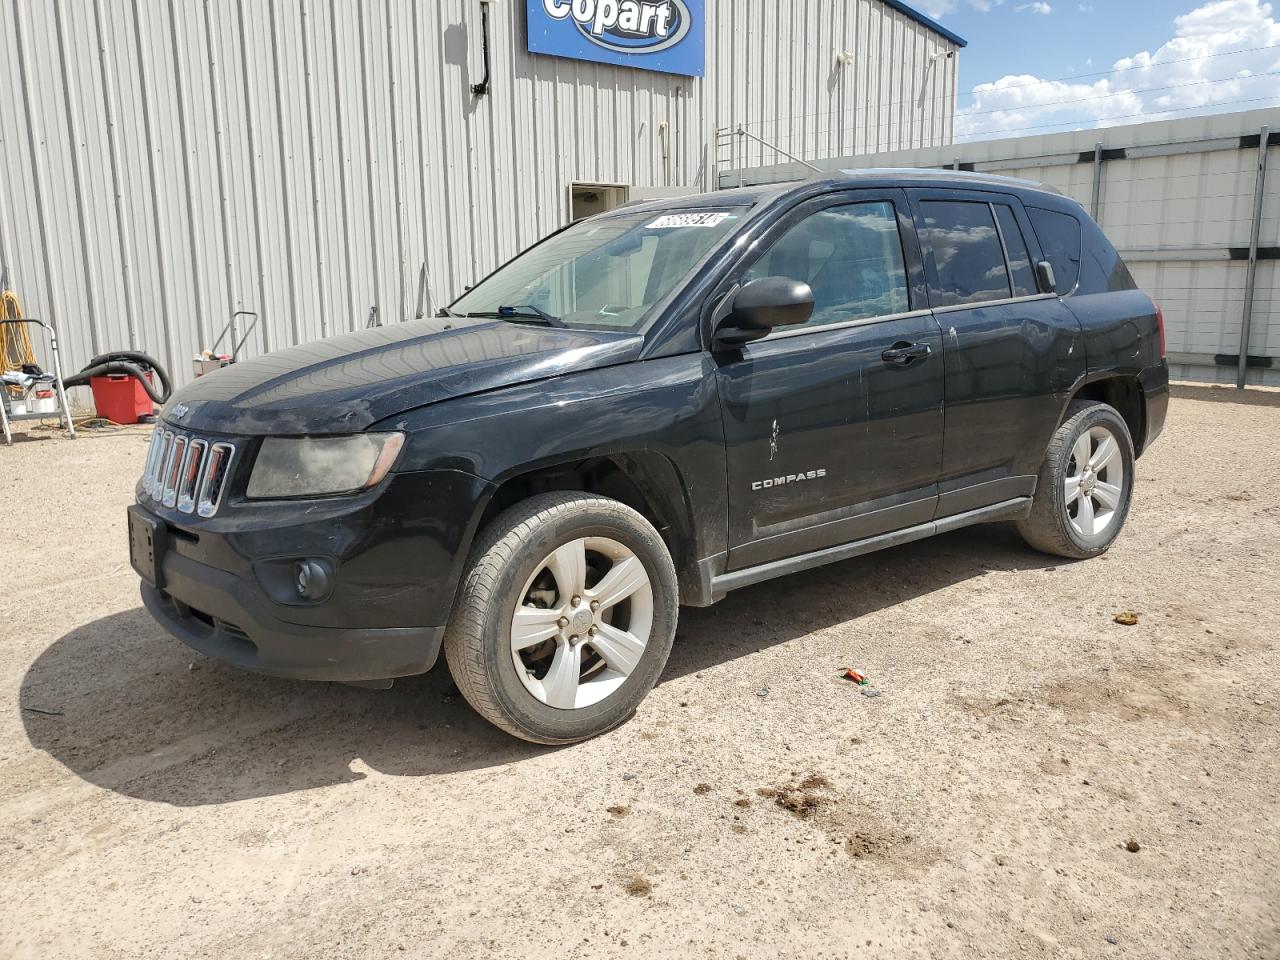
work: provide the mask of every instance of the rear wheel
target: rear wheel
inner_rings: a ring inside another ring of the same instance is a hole
[[[509,733],[534,742],[556,744],[575,742],[603,733],[629,718],[660,676],[671,647],[678,613],[675,568],[660,536],[643,516],[615,500],[578,493],[554,493],[536,496],[509,509],[485,529],[473,552],[444,644],[451,673],[467,701],[482,716]]]
[[[1019,531],[1030,546],[1049,554],[1078,559],[1096,556],[1106,551],[1119,534],[1129,511],[1134,473],[1134,450],[1128,427],[1118,412],[1108,405],[1089,401],[1074,401],[1069,408],[1067,417],[1049,444],[1041,470],[1031,513],[1017,523]]]

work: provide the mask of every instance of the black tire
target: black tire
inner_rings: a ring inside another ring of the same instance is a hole
[[[1092,401],[1073,401],[1068,408],[1065,420],[1055,433],[1048,447],[1039,475],[1037,488],[1030,514],[1017,522],[1019,533],[1030,546],[1044,553],[1074,559],[1085,559],[1105,553],[1119,535],[1129,511],[1133,486],[1135,457],[1132,439],[1127,425],[1118,412],[1108,405]],[[1073,509],[1078,513],[1079,508],[1066,503],[1065,484],[1074,460],[1073,450],[1079,438],[1086,432],[1097,427],[1106,429],[1118,443],[1123,466],[1120,501],[1107,525],[1093,536],[1086,536],[1072,523]]]
[[[673,561],[660,535],[640,513],[612,499],[580,493],[565,492],[536,495],[512,507],[497,517],[477,536],[444,642],[445,657],[457,686],[475,711],[502,730],[527,741],[553,745],[573,743],[605,733],[629,719],[660,676],[672,647],[678,614],[678,586]],[[557,547],[583,537],[606,537],[628,548],[643,564],[653,596],[653,617],[649,640],[638,663],[619,688],[599,702],[576,709],[557,709],[534,696],[519,677],[511,651],[511,624],[522,590]]]

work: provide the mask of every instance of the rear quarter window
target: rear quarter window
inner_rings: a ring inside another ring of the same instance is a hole
[[[1137,285],[1122,258],[1097,224],[1092,219],[1086,218],[1082,221],[1082,257],[1078,294],[1093,294],[1137,289]]]
[[[1046,257],[1053,266],[1059,292],[1062,296],[1095,294],[1136,289],[1136,284],[1125,263],[1101,229],[1091,218],[1035,207],[1026,208]]]
[[[1034,228],[1045,256],[1053,267],[1058,293],[1065,296],[1075,292],[1080,274],[1081,248],[1081,226],[1079,220],[1069,214],[1028,206],[1026,210]]]

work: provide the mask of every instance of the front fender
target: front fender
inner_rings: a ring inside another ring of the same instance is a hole
[[[663,513],[676,519],[676,536],[687,561],[693,562],[725,551],[727,512],[723,429],[711,360],[699,352],[572,374],[532,384],[522,384],[441,403],[382,421],[381,428],[406,431],[409,438],[398,469],[408,471],[453,470],[485,480],[484,494],[472,506],[464,558],[492,496],[505,482],[525,474],[601,458],[612,459]]]

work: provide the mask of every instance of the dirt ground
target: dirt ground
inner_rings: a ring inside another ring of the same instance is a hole
[[[610,735],[569,749],[532,748],[489,728],[454,691],[444,669],[381,691],[253,677],[200,657],[163,633],[142,610],[125,543],[124,512],[144,455],[145,431],[28,440],[0,450],[0,501],[6,574],[0,602],[0,957],[879,957],[1280,958],[1280,395],[1182,388],[1163,439],[1140,463],[1135,508],[1121,542],[1103,559],[1067,564],[1029,552],[1007,524],[966,531],[741,591],[710,610],[684,610],[668,671],[630,724]],[[870,674],[872,696],[836,675],[849,665]],[[1112,622],[1125,609],[1140,614],[1136,627]]]

